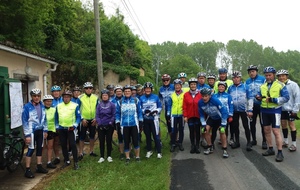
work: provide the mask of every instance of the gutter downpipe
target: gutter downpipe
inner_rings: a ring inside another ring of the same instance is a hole
[[[43,86],[44,90],[43,88],[44,95],[48,94],[47,91],[47,75],[48,75],[52,72],[56,71],[56,69],[58,65],[57,63],[51,63],[49,64],[54,65],[53,68],[48,69],[44,75],[43,73]]]

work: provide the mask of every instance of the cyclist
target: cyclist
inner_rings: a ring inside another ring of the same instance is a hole
[[[137,91],[137,96],[136,94],[137,98],[140,98],[143,94],[143,85],[139,84],[138,84],[135,86]]]
[[[240,147],[239,134],[239,118],[241,118],[243,127],[244,129],[247,142],[246,148],[247,152],[252,150],[252,145],[250,139],[250,134],[249,121],[252,116],[253,106],[253,100],[250,95],[249,89],[241,80],[241,76],[242,78],[241,72],[235,70],[232,74],[233,83],[228,89],[228,94],[230,94],[232,98],[234,107],[233,117],[233,121],[231,123],[231,128],[233,131],[235,139],[234,138],[234,143],[231,144],[231,148],[236,148]]]
[[[157,95],[152,93],[153,91],[153,84],[150,82],[146,82],[144,85],[144,89],[145,93],[144,95],[140,97],[141,106],[143,114],[143,128],[146,138],[146,143],[147,149],[146,158],[150,158],[153,153],[152,150],[152,143],[151,134],[155,142],[155,146],[157,151],[157,158],[162,158],[161,147],[161,142],[159,132],[160,134],[159,117],[162,108],[161,103],[158,96]]]
[[[76,86],[76,87],[73,88],[73,96],[71,100],[73,102],[78,104],[79,105],[79,109],[81,105],[81,102],[79,98],[79,97],[81,94],[81,90],[80,88]],[[76,137],[80,134],[80,123],[79,125],[76,129],[75,131]],[[69,156],[73,155],[72,154],[72,150],[70,145],[69,147]]]
[[[114,130],[114,126],[116,110],[115,104],[110,101],[109,100],[110,91],[106,89],[105,89],[101,91],[101,102],[98,104],[96,112],[96,119],[98,126],[98,132],[100,148],[100,158],[98,162],[101,163],[105,161],[104,156],[105,146],[105,142],[106,140],[107,152],[107,160],[108,162],[112,162],[113,160],[111,156],[112,146],[112,137]]]
[[[263,124],[265,135],[267,141],[268,149],[266,152],[262,153],[263,156],[268,156],[275,155],[275,152],[273,148],[271,130],[275,136],[275,140],[277,147],[278,152],[275,159],[278,162],[282,162],[284,158],[282,151],[282,138],[280,132],[280,120],[282,108],[283,104],[289,101],[289,93],[286,86],[275,78],[276,71],[274,67],[269,66],[264,69],[264,71],[266,82],[260,87],[260,91],[256,97],[257,99],[262,101],[261,106],[261,111]]]
[[[114,123],[115,127],[116,131],[117,130],[118,141],[119,145],[120,158],[122,161],[125,157],[124,148],[124,141],[123,136],[121,132],[121,128],[116,126]],[[111,102],[115,104],[115,107],[117,107],[117,103],[123,98],[123,87],[120,85],[116,85],[114,90],[115,92],[115,96],[116,94],[115,98]]]
[[[228,124],[232,122],[233,118],[233,112],[234,108],[233,107],[233,103],[231,95],[226,92],[227,88],[227,83],[223,81],[220,81],[218,84],[218,93],[215,93],[215,96],[220,100],[224,107],[226,107],[226,108],[228,112],[228,117],[227,122],[228,120],[226,127],[226,137],[228,137],[228,126],[231,127]],[[229,145],[230,145],[234,142],[233,139],[233,130],[234,129],[230,128],[230,138]],[[214,145],[214,143],[216,136],[216,131],[213,131],[212,136],[212,145]],[[221,141],[220,141],[221,143],[223,142]]]
[[[206,79],[206,73],[202,72],[199,72],[197,75],[198,84],[197,85],[197,89],[200,90],[203,88],[210,88],[206,83],[205,85]]]
[[[214,74],[208,74],[206,78],[207,78],[207,83],[211,89],[214,89],[214,87],[216,80],[216,75]]]
[[[232,80],[227,78],[227,76],[228,70],[225,68],[221,68],[218,70],[219,74],[219,79],[220,80],[216,81],[214,88],[214,92],[217,93],[218,91],[218,82],[221,81],[225,81],[227,83],[227,87],[230,87],[233,83],[233,81]]]
[[[117,102],[116,113],[116,124],[118,128],[121,128],[121,130],[124,136],[124,150],[126,157],[126,164],[129,164],[130,160],[130,143],[131,141],[133,145],[135,150],[135,158],[137,162],[140,162],[140,148],[138,140],[138,136],[139,130],[142,130],[143,124],[143,118],[141,106],[140,101],[136,98],[131,97],[132,92],[131,87],[130,85],[125,85],[123,89],[124,95],[121,100]]]
[[[106,86],[106,89],[109,90],[109,100],[112,101],[115,97],[114,88],[116,87],[112,84],[110,84]]]
[[[300,92],[298,84],[288,78],[289,73],[288,70],[282,70],[284,69],[277,71],[276,75],[277,75],[279,81],[285,84],[289,93],[290,97],[289,101],[288,102],[283,104],[282,106],[281,121],[282,131],[284,139],[283,143],[283,147],[288,147],[288,129],[287,127],[289,126],[291,133],[292,144],[291,145],[288,149],[292,152],[296,151],[296,132],[295,119],[299,117],[296,116],[299,111],[300,97]]]
[[[68,144],[69,144],[72,150],[73,157],[74,163],[74,170],[75,170],[79,169],[78,162],[76,141],[75,139],[76,137],[75,130],[78,126],[81,120],[80,109],[79,111],[79,106],[77,103],[71,102],[72,94],[71,90],[67,90],[62,93],[63,101],[63,102],[58,104],[56,108],[56,119],[55,123],[58,129],[59,133],[59,137],[64,158],[64,165],[60,168],[62,169],[70,165],[70,161],[68,151]]]
[[[175,90],[176,91],[171,94],[171,103],[169,108],[171,115],[171,124],[172,130],[171,141],[171,145],[170,152],[174,152],[176,147],[177,145],[180,151],[184,151],[184,148],[182,144],[184,136],[184,129],[183,110],[183,101],[184,93],[182,89],[182,81],[179,79],[175,79],[174,82]],[[178,135],[178,140],[176,144],[177,137]]]
[[[189,91],[189,85],[187,81],[186,83],[187,78],[187,74],[182,72],[180,73],[179,73],[177,78],[181,80],[182,82],[182,90],[185,92]]]
[[[47,138],[47,134],[48,130],[46,116],[45,108],[41,101],[41,90],[36,88],[30,91],[31,101],[24,105],[22,115],[22,122],[24,133],[25,138],[25,142],[28,146],[28,151],[27,151],[25,160],[26,164],[25,177],[30,178],[34,178],[34,175],[30,169],[31,159],[32,156],[36,147],[37,166],[36,171],[38,173],[48,173],[48,171],[42,167],[42,157],[43,141]]]
[[[259,91],[260,87],[265,81],[265,77],[260,75],[258,75],[258,67],[254,65],[250,65],[247,70],[248,72],[249,77],[246,81],[245,83],[248,87],[250,92],[251,99],[253,99],[253,115],[251,120],[250,121],[250,127],[252,138],[252,142],[251,140],[252,145],[257,145],[256,134],[256,128],[257,116],[259,116],[259,122],[261,126],[261,132],[263,140],[262,143],[262,149],[267,149],[267,145],[266,140],[264,133],[263,127],[261,122],[260,109],[261,102],[257,100],[256,99],[255,97]]]
[[[89,134],[90,156],[97,157],[98,155],[94,153],[94,144],[95,140],[96,128],[97,123],[95,118],[96,116],[96,108],[98,104],[99,100],[97,95],[93,94],[92,93],[93,89],[93,85],[91,82],[87,82],[83,84],[84,92],[86,92],[79,97],[81,102],[80,111],[82,117],[80,133],[79,150],[79,160],[83,159],[83,153],[84,141],[86,137],[86,132],[88,128],[89,130]]]
[[[183,110],[184,122],[188,124],[190,135],[191,148],[190,152],[191,154],[195,153],[199,154],[200,153],[200,149],[199,145],[200,141],[200,126],[201,126],[199,113],[198,110],[198,102],[202,97],[198,90],[197,89],[197,82],[198,82],[196,78],[190,78],[188,82],[189,84],[190,90],[184,94],[183,103]]]
[[[132,97],[137,97],[137,90],[135,86],[131,86],[132,92]]]
[[[202,126],[202,130],[205,131],[205,137],[208,145],[206,150],[204,150],[204,154],[207,155],[213,152],[211,148],[212,148],[212,145],[210,132],[211,130],[216,131],[219,129],[221,139],[222,143],[223,154],[223,158],[228,158],[229,156],[227,150],[227,142],[225,133],[226,129],[225,130],[227,123],[228,113],[226,108],[217,97],[213,96],[212,95],[212,89],[208,88],[202,88],[200,91],[202,98],[198,103],[198,107],[200,115],[200,118]]]
[[[172,131],[171,124],[171,115],[170,110],[167,109],[170,108],[171,102],[171,94],[175,91],[174,86],[175,85],[171,84],[171,79],[170,75],[166,74],[165,73],[162,77],[163,85],[160,87],[159,94],[160,101],[162,102],[162,106],[164,107],[165,115],[165,120],[167,125],[169,136],[170,134],[170,140],[171,138]]]
[[[48,160],[47,164],[47,168],[52,168],[52,169],[56,168],[56,165],[55,165],[51,162],[53,149],[54,135],[56,133],[55,120],[55,113],[56,109],[52,107],[51,108],[53,98],[52,95],[45,95],[43,98],[43,102],[45,107],[47,122],[48,129],[47,142],[47,156]]]
[[[51,94],[53,97],[52,104],[51,106],[55,108],[57,105],[63,101],[60,93],[61,91],[61,87],[57,85],[55,85],[51,87]],[[55,157],[55,159],[51,162],[55,165],[59,164],[60,162],[59,144],[59,137],[58,132],[54,132],[56,133],[53,133],[54,143],[53,141],[53,146]]]

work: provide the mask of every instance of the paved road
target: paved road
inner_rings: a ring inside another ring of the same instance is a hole
[[[177,189],[218,189],[231,189],[235,190],[242,189],[261,189],[265,190],[272,189],[300,189],[300,154],[299,150],[291,153],[286,149],[282,150],[285,157],[283,162],[279,163],[275,162],[275,156],[264,157],[260,154],[265,151],[261,149],[261,142],[260,129],[257,130],[258,140],[258,145],[253,147],[253,151],[249,152],[246,151],[246,141],[244,137],[244,131],[241,131],[241,148],[235,149],[228,148],[228,150],[230,157],[226,159],[222,158],[222,152],[221,145],[215,144],[216,148],[213,154],[207,155],[203,155],[203,147],[200,154],[189,154],[190,147],[189,138],[189,132],[187,127],[185,127],[184,148],[186,150],[173,153],[171,176],[171,185],[170,189],[174,190]],[[298,143],[296,147],[300,147],[300,143]]]

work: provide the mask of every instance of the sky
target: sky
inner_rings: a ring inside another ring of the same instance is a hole
[[[130,27],[134,34],[139,35],[141,39],[147,41],[151,44],[162,43],[166,41],[190,43],[211,41],[222,42],[225,44],[230,40],[253,40],[264,47],[272,47],[277,51],[295,50],[300,51],[300,13],[299,9],[300,5],[300,1],[296,0],[282,1],[284,0],[200,0],[107,0],[99,0],[103,3],[105,12],[109,16],[115,14],[116,9],[119,8],[121,12],[125,17],[125,21]],[[93,4],[93,0],[80,0],[83,2]]]

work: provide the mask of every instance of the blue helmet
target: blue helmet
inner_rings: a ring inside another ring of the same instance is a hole
[[[264,73],[276,73],[276,71],[274,67],[270,66],[269,66],[265,68],[263,72]]]
[[[179,73],[178,75],[178,78],[187,78],[187,74],[182,72],[183,73]]]
[[[56,91],[61,91],[61,87],[57,85],[55,85],[51,87],[51,92]]]
[[[218,70],[219,74],[226,73],[228,73],[228,70],[225,68],[221,68]]]
[[[201,95],[211,95],[212,94],[212,90],[209,88],[205,87],[200,90]]]

